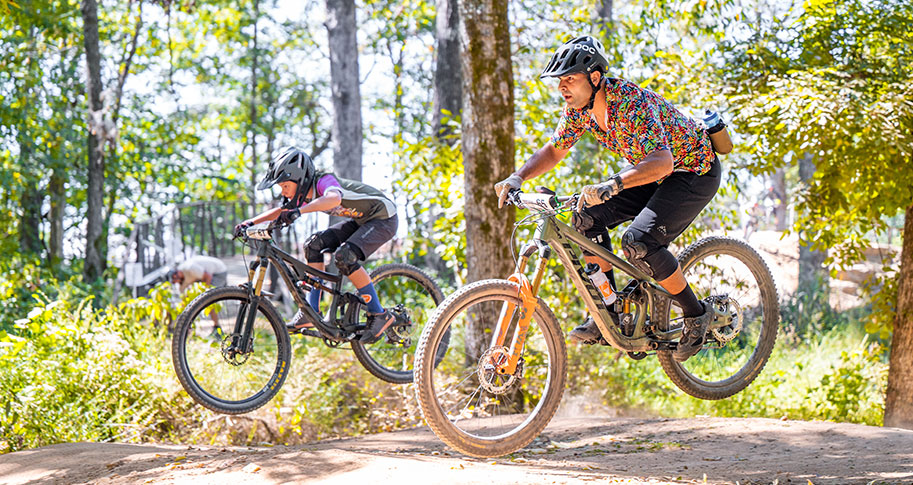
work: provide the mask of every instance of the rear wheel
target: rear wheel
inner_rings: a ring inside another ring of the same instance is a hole
[[[657,356],[665,372],[674,383],[685,392],[697,398],[711,400],[727,398],[746,388],[759,374],[769,358],[776,339],[780,317],[777,288],[766,263],[756,251],[743,241],[722,237],[711,237],[699,241],[686,248],[678,258],[684,274],[696,295],[713,305],[719,316],[711,325],[702,350],[684,362],[675,362],[670,351],[659,351]],[[663,299],[656,307],[657,320],[671,330],[682,325],[681,310],[667,299]]]
[[[514,311],[506,333],[505,346],[491,346],[491,331],[506,305],[520,305],[519,288],[516,284],[502,280],[485,280],[465,286],[442,303],[422,335],[416,354],[416,379],[417,397],[425,418],[431,428],[440,439],[453,448],[467,455],[482,457],[500,456],[518,450],[534,439],[545,427],[554,415],[562,396],[566,377],[566,350],[562,332],[553,314],[540,299],[536,307],[516,371],[508,375],[497,373],[497,366],[504,363],[519,319],[519,311]],[[441,345],[450,345],[442,360],[438,362]]]
[[[434,311],[443,299],[443,294],[435,282],[426,274],[414,266],[406,264],[386,264],[378,267],[370,274],[381,303],[397,315],[397,320],[376,343],[366,345],[356,340],[351,343],[352,349],[360,363],[373,375],[385,381],[398,384],[412,383],[415,349],[422,331],[429,322]],[[358,314],[358,321],[366,321],[363,305]],[[444,345],[440,350],[441,354],[445,353],[448,346]]]
[[[229,414],[239,414],[249,412],[262,406],[271,400],[279,390],[288,374],[291,352],[288,333],[274,307],[264,298],[260,300],[255,312],[247,350],[241,350],[240,335],[234,333],[248,317],[250,308],[248,290],[238,287],[222,287],[208,290],[192,301],[177,319],[172,342],[172,358],[177,377],[188,394],[198,403],[214,411]]]

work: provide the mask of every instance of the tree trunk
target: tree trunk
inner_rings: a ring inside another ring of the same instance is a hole
[[[37,181],[30,176],[27,176],[24,181],[26,185],[22,187],[20,199],[20,205],[21,213],[18,227],[19,231],[19,237],[20,251],[23,253],[29,253],[33,255],[40,255],[42,247],[42,243],[40,233],[41,211],[41,207],[43,196],[37,185]]]
[[[48,258],[51,268],[57,269],[63,260],[63,251],[64,215],[66,204],[65,172],[63,168],[55,168],[51,176],[49,184],[50,205],[49,218],[50,226]]]
[[[21,252],[36,256],[40,254],[42,247],[40,228],[41,208],[43,197],[39,187],[40,180],[38,164],[35,159],[35,142],[26,125],[26,120],[38,118],[38,106],[32,101],[36,94],[36,85],[41,81],[35,81],[42,77],[37,71],[39,63],[34,61],[27,64],[26,75],[21,77],[19,82],[13,77],[14,94],[22,107],[18,112],[21,119],[17,131],[16,140],[19,150],[19,165],[22,176],[22,185],[19,192],[19,203],[18,240]],[[35,27],[31,26],[27,29],[30,48],[37,49],[38,42]]]
[[[772,191],[769,195],[774,203],[774,214],[776,222],[776,230],[781,232],[786,230],[788,226],[787,213],[787,197],[786,172],[784,168],[779,168],[773,175],[771,181],[772,187]]]
[[[458,115],[461,109],[462,95],[462,73],[460,61],[459,26],[459,12],[457,0],[437,0],[436,21],[436,49],[435,68],[433,84],[433,129],[435,134],[442,139],[450,133],[443,125],[443,119]],[[448,140],[447,144],[452,144],[454,140]],[[444,113],[446,109],[451,115]]]
[[[84,42],[87,69],[86,88],[89,112],[88,157],[87,211],[86,236],[86,254],[84,270],[84,281],[93,282],[102,276],[106,265],[107,235],[103,229],[104,186],[105,166],[103,147],[103,128],[96,125],[96,120],[102,120],[100,114],[102,110],[101,91],[100,59],[97,5],[96,0],[82,0],[81,10],[84,24]]]
[[[901,258],[900,272],[898,279],[897,309],[894,321],[888,380],[885,403],[884,426],[913,429],[913,204],[906,209]]]
[[[494,277],[503,278],[509,275],[514,267],[510,249],[514,210],[511,206],[498,210],[493,184],[507,177],[514,171],[515,163],[513,82],[507,2],[496,0],[461,0],[460,5],[460,35],[463,82],[462,150],[464,161],[464,183],[467,248],[468,282]],[[479,350],[485,347],[485,329],[492,329],[499,312],[486,312],[469,325],[475,338],[468,341],[467,356],[476,357]]]
[[[596,9],[594,21],[596,29],[596,34],[604,43],[608,42],[610,36],[612,36],[614,31],[613,20],[613,0],[597,0],[596,5]]]
[[[435,69],[433,76],[432,122],[433,135],[442,148],[444,144],[452,147],[457,140],[453,135],[453,128],[444,125],[444,119],[456,120],[460,114],[462,102],[462,73],[460,56],[459,21],[459,11],[457,0],[436,0]],[[441,217],[442,209],[432,205],[423,212],[417,211],[416,218],[409,223],[419,227],[419,234],[433,234],[434,222]],[[446,262],[436,250],[436,242],[432,237],[428,242],[424,243],[427,254],[424,264],[439,276],[450,273]]]
[[[249,143],[251,150],[251,168],[250,199],[253,204],[256,204],[256,192],[258,165],[256,137],[257,133],[257,88],[258,82],[257,77],[258,55],[258,31],[259,9],[259,0],[254,0],[253,29],[251,52],[252,59],[251,64],[250,98],[249,115]]]
[[[828,282],[828,273],[823,264],[827,255],[827,251],[815,250],[810,249],[811,241],[801,239],[804,232],[800,232],[799,265],[799,273],[798,292],[813,296],[817,292],[823,292],[827,296]],[[799,159],[799,177],[803,184],[808,185],[815,173],[815,164],[811,154],[806,154]],[[823,303],[828,304],[827,297]]]
[[[335,174],[341,177],[360,181],[362,177],[362,129],[359,68],[358,63],[356,13],[354,0],[326,0],[328,38],[330,57],[331,87],[334,110],[332,133],[332,140]]]

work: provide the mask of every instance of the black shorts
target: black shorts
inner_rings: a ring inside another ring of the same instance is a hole
[[[344,221],[333,225],[320,233],[324,243],[323,251],[335,251],[344,243],[348,243],[359,251],[359,259],[363,261],[395,236],[398,226],[398,218],[394,216],[386,219],[372,219],[360,225],[353,220]]]
[[[625,189],[605,203],[583,209],[594,220],[590,228],[577,228],[587,237],[598,242],[609,240],[607,229],[611,229],[626,221],[634,220],[631,226],[652,237],[656,246],[666,247],[688,227],[715,195],[719,187],[721,179],[721,165],[717,157],[708,172],[700,176],[692,172],[674,172],[660,183],[655,182],[640,186]]]

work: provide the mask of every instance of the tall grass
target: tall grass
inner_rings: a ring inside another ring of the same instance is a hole
[[[105,312],[93,311],[90,298],[75,303],[69,300],[39,301],[27,316],[17,321],[13,332],[0,332],[0,393],[4,407],[0,417],[0,450],[11,451],[59,442],[89,440],[94,441],[139,441],[168,438],[176,431],[171,416],[190,412],[189,400],[180,394],[173,384],[163,330],[129,321],[114,308]]]
[[[765,368],[749,387],[728,399],[716,401],[705,401],[688,396],[674,386],[664,373],[655,357],[634,361],[610,348],[574,347],[570,348],[569,393],[601,397],[601,404],[625,411],[676,417],[703,415],[734,417],[759,417],[839,421],[881,426],[888,368],[886,342],[866,333],[864,327],[865,308],[840,313],[826,306],[827,299],[813,293],[792,296],[781,304],[782,322],[777,343]]]
[[[171,304],[164,298],[140,299],[98,310],[92,308],[92,298],[61,290],[55,299],[39,296],[32,310],[7,331],[0,333],[0,453],[61,442],[106,441],[236,444],[296,444],[329,437],[349,436],[422,424],[411,386],[387,385],[365,372],[347,349],[329,349],[320,341],[293,336],[292,368],[284,387],[273,401],[255,412],[240,417],[213,414],[192,401],[178,384],[170,359],[170,335],[164,323]],[[607,347],[570,346],[567,397],[582,396],[625,412],[677,417],[700,415],[828,420],[881,425],[887,370],[886,344],[863,331],[865,311],[837,313],[788,301],[783,303],[783,328],[767,367],[747,389],[727,400],[703,401],[685,395],[666,377],[654,356],[637,362]],[[570,305],[558,308],[566,326],[574,326],[576,313]],[[796,323],[808,318],[819,318],[813,325]]]
[[[420,415],[408,386],[394,386],[378,381],[358,365],[349,349],[329,349],[320,341],[293,336],[294,355],[290,375],[278,396],[264,408],[243,416],[222,416],[209,411],[193,402],[180,386],[172,369],[168,323],[172,304],[167,298],[136,299],[98,311],[92,309],[92,298],[70,298],[65,291],[60,299],[51,300],[38,294],[37,304],[8,331],[0,331],[0,453],[63,442],[100,441],[247,444],[301,443],[327,437],[347,436],[420,424]]]

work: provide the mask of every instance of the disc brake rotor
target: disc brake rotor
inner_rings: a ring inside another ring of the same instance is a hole
[[[406,346],[410,346],[415,328],[409,314],[402,304],[400,304],[391,309],[396,319],[395,323],[385,330],[386,335],[389,343],[402,343]]]
[[[239,366],[245,363],[253,352],[253,342],[251,342],[250,352],[245,354],[240,352],[235,345],[232,345],[233,335],[226,335],[221,342],[221,352],[224,360],[234,366]]]
[[[509,350],[506,347],[498,346],[487,349],[480,358],[477,372],[481,387],[490,393],[498,395],[507,393],[513,386],[519,382],[523,375],[523,358],[521,357],[517,363],[515,371],[511,375],[506,375],[498,373],[498,369],[508,363],[510,356]]]
[[[728,324],[720,326],[716,326],[710,330],[712,335],[720,344],[725,344],[731,341],[737,337],[742,329],[744,316],[743,311],[737,300],[728,296],[724,296],[717,299],[713,302],[714,306],[723,313],[728,315]]]

